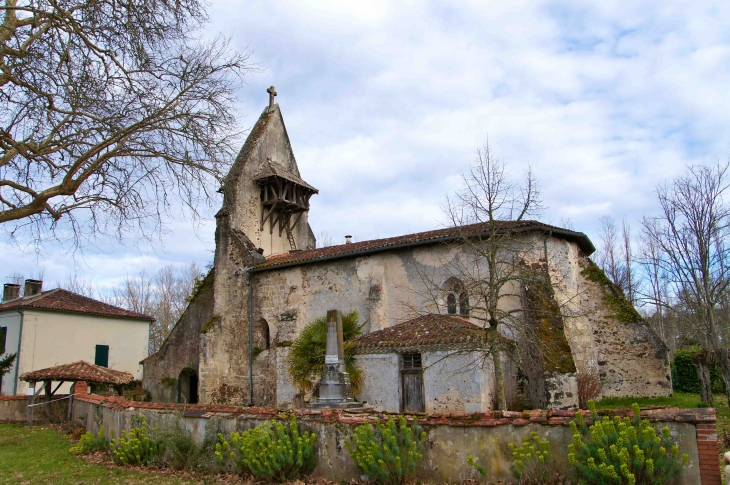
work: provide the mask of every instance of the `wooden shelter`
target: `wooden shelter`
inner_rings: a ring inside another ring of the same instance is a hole
[[[32,425],[33,409],[36,405],[34,399],[45,389],[46,405],[45,409],[47,420],[50,421],[50,403],[55,393],[64,382],[85,382],[89,384],[108,385],[121,395],[123,386],[132,382],[134,378],[132,374],[128,372],[114,370],[99,366],[83,361],[78,361],[73,363],[61,365],[25,373],[20,376],[21,380],[31,383],[35,389],[35,382],[43,382],[43,385],[36,389],[32,395],[29,392],[28,424]],[[73,399],[73,393],[69,397],[69,416]],[[54,381],[58,383],[54,389],[50,388]]]

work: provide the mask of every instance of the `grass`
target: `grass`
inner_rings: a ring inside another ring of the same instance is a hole
[[[53,429],[41,427],[28,428],[24,425],[12,424],[0,424],[0,484],[45,484],[52,485],[105,484],[111,483],[123,485],[139,485],[143,484],[168,485],[201,484],[202,482],[171,476],[164,476],[143,471],[112,468],[86,462],[84,459],[69,452],[70,442],[61,432]]]
[[[699,394],[679,392],[674,392],[674,395],[670,397],[650,398],[606,398],[599,401],[596,404],[597,409],[611,409],[628,408],[634,403],[638,403],[641,407],[652,406],[691,408],[698,407],[701,402]],[[713,394],[716,413],[718,434],[721,439],[720,443],[720,456],[730,450],[730,448],[723,438],[725,437],[725,431],[730,437],[730,409],[728,406],[728,400],[726,394]]]

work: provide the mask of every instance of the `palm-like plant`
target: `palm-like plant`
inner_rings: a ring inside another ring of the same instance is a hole
[[[306,326],[297,339],[293,342],[288,358],[288,371],[294,385],[302,391],[310,391],[313,386],[312,377],[321,375],[324,369],[326,348],[327,324],[326,316],[322,316]],[[342,317],[343,329],[343,334],[345,342],[345,357],[346,369],[350,378],[353,394],[357,394],[360,390],[363,378],[362,370],[357,364],[354,357],[355,349],[354,343],[350,340],[362,334],[363,324],[359,326],[359,315],[357,311],[352,311]]]

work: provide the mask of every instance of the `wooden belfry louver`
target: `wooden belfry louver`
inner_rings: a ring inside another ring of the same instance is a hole
[[[303,213],[309,211],[309,200],[311,196],[318,193],[317,189],[308,184],[298,176],[283,166],[269,158],[263,165],[261,169],[253,179],[257,184],[261,185],[261,196],[262,206],[260,228],[262,232],[268,220],[270,233],[274,232],[274,228],[278,223],[279,237],[286,230],[289,234]]]

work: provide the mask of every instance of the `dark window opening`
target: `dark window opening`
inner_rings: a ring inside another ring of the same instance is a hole
[[[6,347],[7,327],[0,327],[0,355],[4,354],[6,349]]]
[[[265,320],[262,320],[261,324],[263,337],[264,350],[266,350],[270,349],[270,332],[268,324]]]
[[[468,317],[470,313],[469,304],[469,296],[467,292],[462,292],[459,297],[459,312],[461,316]]]
[[[105,367],[109,366],[109,345],[96,345],[95,360],[95,365]]]
[[[422,369],[422,361],[420,353],[408,353],[403,355],[403,369]]]
[[[457,313],[457,307],[456,298],[454,294],[453,293],[449,293],[447,297],[447,313],[452,315]]]

